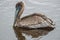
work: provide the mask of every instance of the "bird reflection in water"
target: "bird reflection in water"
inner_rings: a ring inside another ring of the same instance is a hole
[[[16,34],[16,36],[18,39],[19,40],[26,40],[26,37],[22,35],[24,34],[22,33],[29,35],[33,36],[31,37],[34,38],[38,38],[38,37],[46,35],[56,27],[52,27],[54,26],[53,21],[44,15],[35,13],[31,15],[21,18],[20,19],[22,12],[23,14],[24,8],[24,3],[22,2],[18,2],[16,5],[16,15],[15,20],[13,26],[13,28]]]
[[[16,34],[16,36],[18,39],[19,40],[25,40],[25,38],[22,33],[29,35],[31,35],[33,39],[34,38],[38,38],[38,37],[47,35],[50,31],[54,30],[55,29],[51,27],[51,28],[48,27],[44,28],[32,29],[21,28],[19,27],[14,27],[14,30]]]

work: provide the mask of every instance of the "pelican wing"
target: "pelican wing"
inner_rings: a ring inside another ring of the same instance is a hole
[[[47,20],[44,20],[41,16],[35,15],[29,15],[31,16],[27,16],[23,18],[21,18],[21,21],[16,25],[19,27],[23,27],[34,28],[38,28],[42,27],[53,26],[51,25],[50,24],[45,21]]]

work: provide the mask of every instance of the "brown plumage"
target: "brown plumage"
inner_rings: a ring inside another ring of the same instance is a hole
[[[14,29],[16,34],[17,34],[18,40],[21,40],[19,39],[24,40],[25,40],[25,37],[21,35],[23,34],[21,33],[25,33],[33,36],[34,37],[38,37],[40,35],[44,35],[50,31],[54,29],[53,25],[54,27],[53,21],[44,15],[39,13],[34,13],[30,15],[26,16],[22,18],[20,18],[24,10],[24,3],[23,2],[19,2],[16,4],[16,8],[17,12],[13,26]],[[34,36],[34,33],[38,33],[36,34]]]

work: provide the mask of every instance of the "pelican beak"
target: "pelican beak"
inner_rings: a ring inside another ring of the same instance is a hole
[[[21,7],[19,6],[16,7],[15,16],[17,17],[21,9]]]

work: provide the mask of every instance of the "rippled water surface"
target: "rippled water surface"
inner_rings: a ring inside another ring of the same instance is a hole
[[[39,1],[35,0],[22,0],[25,4],[25,9],[23,13],[22,17],[33,13],[34,12],[36,12],[44,14],[49,17],[54,21],[56,25],[55,26],[56,28],[47,35],[42,37],[40,40],[60,40],[60,0],[37,0]],[[0,40],[17,40],[17,38],[16,37],[12,26],[13,24],[15,13],[15,4],[19,1],[21,0],[0,0]],[[35,39],[30,39],[32,38],[27,36],[29,35],[25,36],[29,38],[26,40],[35,40]],[[39,40],[37,38],[36,40]]]

